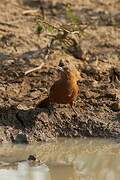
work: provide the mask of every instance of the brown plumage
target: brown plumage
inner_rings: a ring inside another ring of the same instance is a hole
[[[43,100],[39,103],[38,107],[42,108],[47,106],[47,107],[51,104],[69,104],[75,112],[75,111],[72,106],[74,102],[75,101],[78,94],[79,89],[77,84],[78,76],[77,78],[75,70],[72,65],[69,64],[69,65],[61,67],[58,67],[59,71],[60,69],[61,76],[59,80],[55,81],[55,82],[50,89],[49,96],[47,98]]]

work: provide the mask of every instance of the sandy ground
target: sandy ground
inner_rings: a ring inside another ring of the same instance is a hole
[[[46,1],[42,2],[43,13],[40,5],[40,1],[24,0],[1,0],[0,7],[0,135],[1,141],[16,141],[20,132],[24,132],[28,141],[33,141],[48,140],[52,138],[61,136],[74,137],[82,136],[105,137],[109,137],[120,138],[120,0],[108,0],[104,1],[100,0],[79,0],[74,3],[74,1],[65,1],[64,4],[60,0]],[[77,117],[68,105],[57,105],[55,108],[58,118],[53,115],[49,116],[45,110],[36,108],[37,103],[46,97],[47,97],[50,87],[59,75],[55,69],[61,59],[69,59],[76,67],[80,74],[80,78],[78,82],[79,86],[79,95],[75,104],[75,108],[78,113]],[[48,48],[55,32],[49,32],[47,28],[38,35],[37,31],[38,23],[38,16],[44,14],[48,22],[55,26],[68,22],[66,11],[65,3],[71,3],[75,14],[78,17],[81,24],[91,24],[77,40],[80,50],[76,55],[75,48],[73,52],[69,52],[69,47],[63,42],[56,45],[51,49]],[[39,71],[33,72],[25,76],[23,72],[38,66],[44,61],[44,65]]]

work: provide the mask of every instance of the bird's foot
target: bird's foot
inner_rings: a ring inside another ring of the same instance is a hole
[[[73,111],[77,117],[79,116],[78,112],[72,107],[74,106],[71,106],[71,107]]]

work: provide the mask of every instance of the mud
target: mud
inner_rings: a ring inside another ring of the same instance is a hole
[[[45,141],[53,139],[56,137],[80,137],[82,136],[116,138],[120,138],[120,12],[120,2],[116,0],[108,0],[104,2],[100,1],[83,1],[79,0],[75,3],[71,1],[75,14],[79,17],[79,21],[85,24],[88,22],[92,24],[94,20],[94,26],[88,26],[85,31],[84,35],[79,38],[78,41],[79,49],[74,47],[70,49],[64,42],[51,49],[47,48],[53,38],[49,35],[56,35],[46,29],[42,33],[38,34],[36,30],[38,23],[38,15],[45,15],[52,25],[56,25],[61,22],[67,22],[65,4],[60,1],[44,1],[41,8],[39,1],[23,1],[11,0],[11,2],[5,0],[1,0],[0,7],[0,143],[7,141],[18,142],[20,141],[15,139],[22,133],[26,136],[27,140],[24,142],[37,141]],[[56,67],[61,59],[69,59],[76,67],[80,74],[80,80],[78,81],[79,89],[79,95],[75,104],[76,115],[68,105],[55,105],[55,113],[49,116],[48,111],[44,109],[35,108],[37,104],[48,95],[50,87],[58,77],[58,74],[55,67]],[[39,71],[33,72],[25,76],[26,71],[38,66],[44,61],[44,65]]]

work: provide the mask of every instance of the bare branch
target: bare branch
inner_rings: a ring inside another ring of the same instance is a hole
[[[26,75],[30,73],[38,70],[42,68],[44,64],[42,61],[41,65],[35,68],[29,70],[24,73]]]

